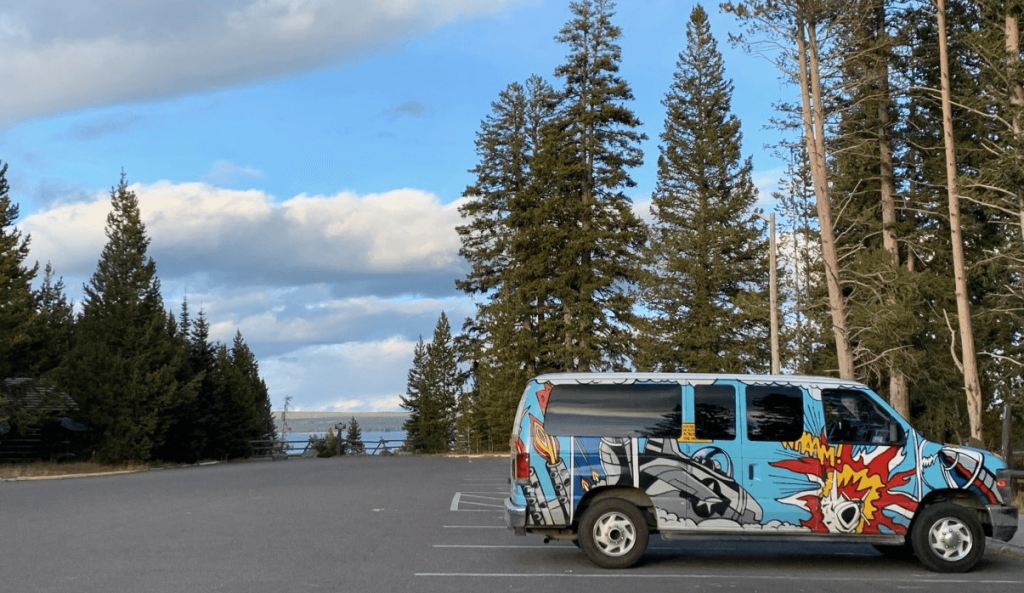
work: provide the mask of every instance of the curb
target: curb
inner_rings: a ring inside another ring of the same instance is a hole
[[[140,473],[152,471],[159,471],[172,468],[158,467],[129,470],[122,470],[118,471],[55,475],[49,476],[40,476],[5,478],[0,478],[0,482],[16,482],[39,481],[58,480],[108,476]],[[179,467],[199,467],[219,464],[219,461],[208,461]]]
[[[991,551],[999,554],[1009,556],[1020,559],[1024,559],[1024,548],[1008,543],[992,540],[988,540],[986,547],[986,551]]]
[[[116,471],[110,472],[103,472],[76,474],[71,474],[48,476],[17,477],[13,478],[6,478],[0,479],[0,481],[9,482],[37,481],[56,480],[117,475],[137,473],[151,471],[152,468]]]

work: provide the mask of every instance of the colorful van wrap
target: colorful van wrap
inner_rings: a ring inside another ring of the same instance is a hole
[[[825,378],[706,375],[541,375],[527,386],[518,410],[511,440],[512,454],[529,454],[529,477],[516,481],[507,506],[526,509],[524,531],[571,530],[580,523],[579,511],[587,498],[604,490],[627,488],[647,496],[655,530],[664,534],[694,532],[906,536],[919,506],[931,493],[956,491],[971,498],[975,508],[1007,504],[997,487],[996,471],[1006,466],[998,457],[982,450],[938,444],[924,439],[878,396],[859,383]],[[646,409],[621,403],[630,399],[614,390],[641,387],[639,399],[649,398],[662,413],[645,419]],[[576,403],[573,385],[608,386],[607,408],[598,389],[597,404]],[[566,405],[552,404],[552,392],[565,391]],[[574,433],[576,425],[602,434]],[[874,538],[875,543],[905,540]],[[679,402],[672,408],[672,393]]]

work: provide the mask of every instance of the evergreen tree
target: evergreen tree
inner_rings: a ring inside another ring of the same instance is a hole
[[[837,366],[832,336],[824,276],[824,267],[821,261],[814,193],[803,141],[786,147],[787,168],[785,177],[780,183],[780,191],[773,194],[783,221],[788,221],[781,234],[780,267],[789,271],[780,280],[784,317],[788,320],[782,331],[785,365],[790,372],[807,375],[824,374]]]
[[[415,350],[413,367],[410,371],[406,397],[402,397],[402,407],[411,412],[403,427],[407,432],[406,447],[417,452],[436,453],[450,450],[455,445],[457,404],[464,378],[458,367],[458,357],[446,315],[442,312],[437,323],[432,342],[427,346],[420,337]]]
[[[641,370],[707,372],[752,372],[767,370],[768,300],[767,243],[757,221],[754,206],[757,194],[751,178],[751,158],[742,159],[740,122],[731,112],[732,82],[725,80],[723,59],[711,34],[705,10],[699,5],[693,9],[687,28],[687,47],[679,56],[673,84],[663,101],[667,111],[652,211],[654,219],[641,289],[644,306],[652,312],[639,339],[636,367]]]
[[[635,185],[627,170],[642,164],[640,121],[625,104],[634,98],[627,82],[618,75],[621,50],[617,43],[622,30],[612,23],[615,3],[610,0],[584,0],[570,4],[571,20],[564,25],[556,39],[567,46],[569,54],[554,74],[565,83],[559,94],[558,114],[542,129],[542,144],[533,164],[538,204],[532,210],[538,235],[531,237],[550,259],[549,292],[558,304],[559,316],[546,320],[556,328],[557,341],[546,345],[565,370],[623,369],[631,354],[633,298],[627,288],[634,282],[638,267],[637,254],[644,241],[644,229],[623,190]]]
[[[480,162],[472,171],[477,181],[465,190],[466,203],[459,209],[466,222],[457,228],[463,244],[460,253],[472,266],[465,279],[455,282],[459,289],[482,298],[474,318],[465,324],[466,334],[460,343],[460,357],[474,367],[474,391],[459,401],[459,442],[480,444],[495,424],[506,426],[515,407],[507,410],[509,401],[518,401],[518,393],[531,375],[562,368],[554,358],[551,345],[561,340],[552,321],[562,316],[552,293],[551,280],[555,275],[552,252],[544,242],[546,219],[537,216],[539,183],[535,181],[532,164],[541,143],[541,131],[554,118],[555,94],[541,77],[531,76],[524,86],[514,82],[499,95],[475,140]]]
[[[0,386],[6,378],[26,375],[33,371],[34,346],[33,331],[36,320],[36,300],[30,284],[38,272],[38,265],[26,266],[25,261],[29,254],[30,237],[24,237],[14,224],[19,214],[19,206],[11,201],[6,176],[8,165],[0,160]]]
[[[164,443],[171,417],[169,412],[196,395],[177,382],[176,372],[182,366],[181,351],[168,331],[154,260],[146,254],[150,242],[140,216],[138,200],[122,174],[121,182],[111,190],[112,209],[107,218],[106,234],[108,239],[94,274],[84,289],[83,309],[72,348],[61,373],[62,387],[80,404],[85,420],[96,439],[96,457],[103,461],[148,460]]]
[[[234,396],[239,411],[243,435],[238,444],[240,453],[245,450],[244,456],[252,455],[249,441],[275,438],[276,430],[272,417],[269,391],[264,380],[260,377],[258,363],[253,353],[241,335],[237,330],[232,344],[231,355],[232,364],[240,379],[240,388]]]
[[[162,460],[192,463],[203,458],[207,442],[204,422],[207,412],[205,407],[208,402],[209,379],[213,363],[212,351],[206,341],[206,334],[202,333],[202,343],[211,355],[197,358],[193,330],[205,325],[204,313],[200,311],[200,324],[192,323],[187,298],[182,303],[181,311],[177,320],[172,314],[168,314],[168,332],[173,338],[180,352],[181,366],[177,369],[176,376],[180,385],[188,385],[195,396],[181,401],[177,407],[169,411],[171,421],[166,441],[154,455]]]
[[[50,372],[59,367],[70,348],[75,321],[72,303],[67,299],[62,278],[54,279],[54,273],[51,265],[47,262],[40,287],[36,293],[36,301],[37,315],[33,330],[33,364],[30,376],[39,377],[46,377]]]
[[[401,407],[410,413],[403,423],[403,429],[406,433],[406,448],[415,451],[422,448],[421,427],[422,423],[421,412],[426,403],[428,386],[426,384],[427,348],[421,335],[414,348],[414,356],[412,365],[407,375],[407,388],[406,395],[401,397]]]
[[[365,446],[362,439],[362,433],[360,425],[354,416],[350,420],[346,437],[346,444],[352,454],[365,454]]]

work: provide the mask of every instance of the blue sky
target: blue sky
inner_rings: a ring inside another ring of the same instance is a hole
[[[566,0],[126,0],[5,0],[0,6],[0,72],[0,159],[9,164],[10,195],[22,206],[18,226],[32,237],[32,259],[51,263],[77,302],[102,250],[109,189],[124,170],[139,198],[167,305],[177,309],[186,294],[193,311],[204,308],[216,339],[228,342],[239,329],[257,354],[276,409],[289,394],[297,408],[308,410],[397,410],[417,336],[429,337],[442,309],[458,327],[474,306],[453,287],[466,267],[457,254],[457,205],[475,164],[474,133],[504,86],[537,73],[557,85],[552,73],[566,52],[553,38],[570,16]],[[629,191],[639,212],[646,214],[655,179],[658,140],[664,116],[661,100],[670,85],[693,2],[620,2],[614,22],[623,29],[621,73],[635,91],[632,106],[645,126],[645,164],[632,172],[638,186]],[[777,132],[764,129],[778,100],[795,100],[796,90],[781,83],[772,63],[730,47],[726,34],[739,32],[732,18],[705,4],[735,89],[733,108],[743,124],[745,154],[752,155],[764,206],[784,167],[762,145],[777,141]]]

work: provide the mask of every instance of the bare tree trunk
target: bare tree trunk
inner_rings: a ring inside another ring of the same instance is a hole
[[[1005,29],[1007,60],[1010,71],[1020,61],[1019,26],[1018,17],[1010,11],[1013,9],[1008,7],[1005,17]],[[1017,107],[1024,106],[1024,86],[1017,82],[1010,90],[1011,105]],[[1015,112],[1011,120],[1012,132],[1015,139],[1019,139],[1022,131],[1019,113]],[[1024,195],[1018,195],[1019,217],[1022,239],[1024,239]]]
[[[839,280],[838,256],[834,234],[826,167],[824,139],[824,114],[818,68],[819,62],[815,25],[798,18],[796,35],[799,55],[799,75],[802,95],[804,132],[816,199],[823,257],[840,377],[852,379],[854,375],[852,351],[847,330],[845,305]]]
[[[1019,27],[1018,17],[1014,14],[1009,9],[1005,17],[1005,25],[1007,60],[1011,67],[1016,65],[1020,60]],[[1011,104],[1018,107],[1024,106],[1024,86],[1018,82],[1011,90]],[[1015,113],[1012,119],[1012,127],[1014,135],[1019,137],[1021,133],[1021,124],[1019,115]]]
[[[876,76],[880,90],[878,102],[878,144],[881,168],[880,175],[880,188],[882,211],[883,235],[883,246],[890,255],[894,269],[901,264],[895,228],[896,212],[892,148],[889,133],[890,119],[889,108],[888,64],[884,49],[878,49]],[[898,368],[894,361],[890,360],[889,368],[890,376],[890,386],[889,395],[890,403],[900,415],[906,418],[910,417],[909,388],[907,376],[902,368]],[[885,17],[884,6],[876,6],[874,15],[877,39],[885,39]]]
[[[941,96],[949,207],[949,213],[956,295],[961,344],[961,352],[970,429],[970,440],[982,443],[982,404],[966,279],[960,208],[957,194],[955,149],[953,135],[953,127],[944,0],[937,0],[937,22],[939,37],[939,52],[941,79]]]

